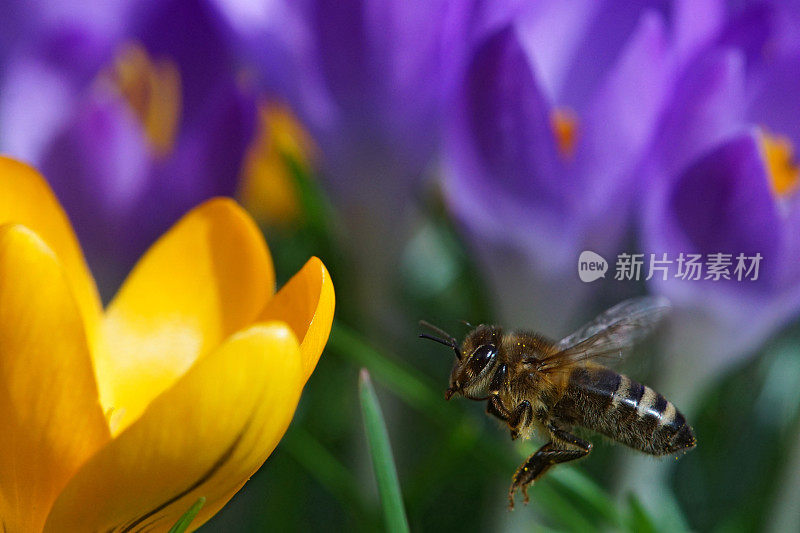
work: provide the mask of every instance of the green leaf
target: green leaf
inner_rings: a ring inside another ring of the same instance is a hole
[[[629,494],[628,501],[630,507],[629,530],[633,532],[650,533],[656,533],[660,530],[656,526],[654,521],[644,506],[634,494]]]
[[[359,388],[359,393],[367,438],[385,518],[386,530],[392,532],[409,532],[409,527],[404,507],[397,473],[392,453],[386,426],[369,374],[365,368],[360,371]]]
[[[169,533],[181,533],[186,530],[202,508],[206,500],[206,497],[200,497],[186,512],[172,527],[169,531]]]

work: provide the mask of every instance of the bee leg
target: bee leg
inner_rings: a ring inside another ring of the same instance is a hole
[[[544,475],[554,465],[578,459],[588,454],[591,449],[591,444],[572,436],[565,431],[564,434],[585,445],[569,442],[580,449],[565,448],[559,443],[549,442],[528,458],[528,460],[520,466],[514,475],[512,484],[509,490],[509,509],[514,509],[514,493],[520,489],[524,497],[524,503],[528,503],[529,499],[527,493],[528,486]]]
[[[516,440],[520,436],[520,431],[531,423],[533,416],[532,406],[528,400],[524,400],[511,412],[508,421],[510,427],[512,440]]]
[[[590,442],[584,440],[558,427],[551,421],[546,426],[552,437],[558,440],[577,447],[582,451],[585,452],[584,455],[588,454],[591,450],[593,446]]]
[[[498,418],[503,421],[508,421],[511,415],[511,414],[505,407],[499,397],[495,394],[490,396],[487,406],[486,412]]]

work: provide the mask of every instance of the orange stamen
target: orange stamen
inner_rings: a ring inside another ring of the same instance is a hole
[[[177,68],[172,62],[164,60],[153,61],[140,45],[132,44],[124,47],[117,57],[109,74],[110,79],[123,96],[142,125],[146,136],[151,145],[160,156],[169,152],[174,144],[181,110],[181,79]]]
[[[800,169],[794,155],[794,149],[789,139],[782,136],[772,135],[762,130],[761,141],[770,178],[771,185],[777,196],[785,196],[793,192],[797,187],[800,180]]]
[[[551,123],[560,153],[566,159],[570,159],[573,157],[577,140],[577,118],[570,108],[555,108],[551,115]]]

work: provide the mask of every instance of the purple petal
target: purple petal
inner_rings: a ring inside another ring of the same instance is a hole
[[[253,97],[230,85],[208,100],[203,116],[199,116],[195,127],[182,131],[174,152],[165,160],[159,161],[154,171],[155,175],[147,192],[136,206],[137,215],[141,220],[140,232],[144,235],[146,245],[168,228],[182,215],[197,204],[214,196],[233,196],[236,190],[242,167],[245,152],[253,136],[256,111]]]
[[[87,99],[61,133],[56,136],[44,155],[41,168],[70,217],[102,292],[108,296],[117,286],[141,250],[133,236],[138,235],[139,222],[135,209],[138,201],[146,192],[150,178],[151,154],[139,123],[122,99],[98,87]]]
[[[322,132],[320,140],[323,147],[341,144],[342,131],[352,143],[386,143],[409,167],[409,174],[413,175],[428,161],[438,139],[441,110],[439,102],[451,75],[446,70],[443,30],[452,14],[446,0],[432,0],[389,3],[371,0],[317,0],[312,2],[306,14],[313,43],[313,59],[305,66],[318,72],[302,72],[312,80],[320,73],[325,88],[338,115],[332,129]],[[343,153],[353,150],[345,146]]]
[[[98,34],[100,24],[83,24],[71,17],[58,18],[54,12],[48,15],[64,24],[54,28],[47,27],[45,20],[37,20],[38,24],[13,52],[13,57],[3,64],[0,94],[0,141],[6,152],[37,164],[44,148],[79,104],[80,97],[97,75],[98,69],[112,59],[110,41],[117,34],[109,29],[109,34]]]
[[[758,62],[763,58],[765,53],[772,53],[766,48],[772,46],[770,42],[777,30],[777,19],[778,13],[770,6],[762,4],[746,6],[741,12],[731,16],[722,30],[717,43],[720,46],[735,47],[744,51],[748,60]]]
[[[550,107],[541,92],[525,51],[521,47],[514,27],[508,27],[492,35],[476,52],[471,62],[456,105],[448,137],[447,157],[451,167],[447,184],[447,192],[454,210],[466,224],[487,240],[499,239],[541,256],[545,262],[551,265],[570,261],[576,237],[571,214],[576,192],[565,177],[565,171],[560,161],[550,120]]]
[[[638,27],[612,69],[608,72],[602,85],[592,99],[591,104],[583,117],[579,117],[579,139],[577,150],[576,173],[583,182],[588,198],[607,198],[620,205],[620,198],[615,195],[625,184],[622,178],[631,174],[651,140],[669,85],[668,49],[665,42],[663,25],[659,16],[652,12],[643,16]],[[598,202],[591,202],[598,207],[602,209]]]
[[[369,54],[369,46],[364,9],[364,2],[360,0],[320,0],[312,3],[308,16],[317,47],[317,59],[328,89],[337,103],[346,108],[358,108],[364,104],[370,107],[370,102],[366,99],[369,93],[368,86],[372,76],[369,68],[373,66]]]
[[[800,46],[800,35],[797,30],[800,25],[800,3],[795,0],[768,0],[762,4],[764,9],[769,9],[771,12],[770,22],[771,38],[768,44],[768,51],[776,54],[791,53],[797,51]]]
[[[794,55],[765,59],[763,67],[759,72],[754,74],[748,88],[748,117],[757,125],[765,126],[770,134],[789,137],[797,154],[800,149],[800,105],[798,105],[797,95],[800,88],[800,48]]]
[[[566,73],[556,95],[557,103],[571,107],[581,115],[605,79],[606,74],[613,69],[615,64],[619,64],[621,56],[629,46],[633,35],[641,26],[643,17],[657,15],[666,18],[664,3],[659,1],[633,2],[625,0],[607,0],[601,3],[587,28],[583,31],[582,38],[575,50]],[[566,33],[573,30],[569,28],[565,28]]]
[[[421,0],[402,2],[386,2],[382,0],[370,0],[365,2],[369,38],[373,55],[371,59],[377,68],[375,74],[378,84],[379,107],[388,107],[387,124],[390,130],[390,141],[395,141],[408,150],[407,157],[411,158],[434,148],[438,137],[441,111],[440,100],[444,91],[448,50],[444,49],[443,28],[452,15],[449,0]]]
[[[552,99],[558,101],[565,89],[564,82],[574,62],[579,54],[579,49],[594,18],[602,7],[602,2],[581,0],[568,2],[545,2],[531,3],[528,7],[518,18],[518,27],[521,40],[536,66],[539,82],[545,93]]]
[[[81,32],[97,36],[107,36],[111,38],[119,38],[125,26],[124,22],[136,2],[128,0],[109,2],[94,0],[56,1],[48,0],[33,0],[25,4],[26,9],[30,11],[29,18],[34,18],[37,29],[49,32],[58,32],[63,29],[70,31],[76,28],[82,28]]]
[[[494,35],[477,51],[468,71],[463,94],[464,104],[462,120],[474,147],[481,169],[501,193],[514,197],[519,201],[532,201],[537,204],[563,204],[568,185],[556,179],[562,171],[551,121],[551,109],[540,89],[527,55],[520,45],[514,27],[509,27]]]
[[[796,258],[787,247],[786,232],[793,232],[783,222],[768,183],[757,132],[733,138],[702,157],[686,171],[660,201],[650,203],[644,229],[644,251],[658,254],[666,253],[674,261],[680,253],[732,253],[734,259],[740,252],[750,256],[760,252],[762,258],[757,281],[737,280],[732,265],[730,281],[662,279],[658,275],[649,281],[654,291],[668,296],[677,307],[674,333],[682,349],[701,350],[707,365],[712,368],[731,363],[758,348],[764,339],[786,323],[800,309],[800,283],[785,276],[787,266],[797,270]]]
[[[783,213],[787,236],[786,249],[784,256],[785,270],[781,273],[782,281],[788,285],[796,285],[800,286],[800,263],[791,259],[800,257],[800,231],[796,231],[800,226],[800,195],[796,190],[791,196],[785,199],[781,208]]]
[[[8,51],[10,56],[31,55],[52,68],[61,70],[71,78],[86,81],[93,77],[98,69],[110,61],[116,45],[122,40],[131,2],[100,2],[93,0],[70,2],[53,2],[45,0],[35,0],[24,3],[13,1],[6,7],[17,13],[12,13],[11,18],[0,23],[0,32],[11,34],[11,42],[5,41],[3,47],[15,44],[13,48],[0,50],[0,55]]]
[[[16,0],[6,0],[0,4],[0,64],[4,64],[11,51],[16,48],[18,42],[25,34],[30,22],[30,13],[23,2]]]
[[[320,85],[319,72],[314,80],[306,78],[300,81],[301,63],[311,56],[311,37],[302,17],[302,2],[275,0],[268,2],[233,2],[226,0],[208,0],[214,9],[223,32],[231,36],[232,45],[240,61],[252,65],[255,70],[247,75],[256,77],[257,81],[267,94],[280,95],[288,101],[298,98],[298,94],[314,93],[319,89],[308,91],[309,85]],[[310,67],[305,74],[316,73]]]
[[[236,63],[233,53],[231,36],[226,33],[226,27],[219,19],[216,9],[205,0],[166,0],[162,2],[147,2],[140,5],[140,11],[133,15],[135,22],[130,37],[141,42],[155,60],[167,59],[177,64],[181,78],[184,123],[202,115],[203,108],[208,105],[207,98],[217,91],[216,87],[220,80],[232,80],[236,74],[233,67]]]
[[[697,51],[701,49],[716,37],[725,22],[725,6],[722,0],[679,0],[674,3],[674,49],[677,61],[681,63],[691,59]]]
[[[669,208],[692,249],[705,253],[719,251],[753,253],[759,252],[774,257],[779,241],[780,224],[774,199],[769,187],[769,180],[757,138],[750,135],[731,141],[713,152],[688,169],[677,184],[669,201]]]
[[[20,56],[6,65],[5,79],[0,94],[0,145],[3,151],[15,157],[34,163],[38,163],[46,146],[69,118],[76,104],[77,90],[69,76],[36,57]]]
[[[341,128],[337,129],[340,114],[327,86],[320,63],[317,36],[313,33],[314,25],[310,23],[314,3],[285,0],[276,0],[266,3],[234,3],[223,0],[211,0],[229,32],[233,33],[236,48],[245,60],[254,66],[253,74],[259,88],[270,97],[282,100],[290,106],[315,139],[327,152],[330,139],[334,139],[334,144],[343,144],[335,138],[342,133]]]
[[[745,97],[743,62],[741,54],[731,51],[723,50],[713,52],[693,63],[677,83],[674,94],[666,109],[656,147],[656,154],[668,175],[675,175],[698,157],[743,128],[745,123],[744,109]]]
[[[476,46],[480,45],[490,35],[515,21],[519,24],[520,14],[531,6],[524,0],[460,0],[449,2],[447,16],[442,28],[442,45],[446,58],[444,65],[445,86],[444,93],[448,98],[456,91],[473,52]]]
[[[654,280],[659,290],[680,302],[690,301],[702,307],[709,304],[705,300],[716,294],[736,294],[739,298],[754,297],[763,298],[775,288],[783,259],[784,230],[775,199],[770,189],[769,180],[757,134],[753,133],[733,138],[698,159],[665,192],[662,199],[650,204],[644,232],[646,250],[657,254],[666,253],[674,260],[681,253],[696,253],[703,254],[720,253],[754,255],[759,252],[763,258],[757,282],[724,281],[688,281],[671,279],[666,281]]]
[[[279,95],[291,103],[322,149],[327,170],[344,167],[343,159],[350,158],[364,146],[391,153],[405,168],[404,179],[418,175],[436,148],[442,112],[441,96],[455,76],[453,67],[449,67],[445,44],[449,42],[446,35],[461,35],[453,25],[461,12],[447,0],[419,0],[389,3],[371,0],[308,0],[279,10],[291,14],[285,28],[264,27],[260,31],[236,21],[240,16],[228,11],[227,18],[246,31],[246,46],[257,59],[263,82],[278,90]],[[276,52],[281,59],[269,56]],[[268,40],[266,48],[260,39]]]

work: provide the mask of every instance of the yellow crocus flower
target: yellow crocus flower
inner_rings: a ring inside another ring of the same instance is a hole
[[[212,199],[191,211],[153,245],[136,266],[105,312],[68,219],[43,178],[31,167],[0,156],[0,530],[8,532],[49,531],[167,531],[200,496],[207,501],[192,525],[195,529],[220,510],[269,456],[291,421],[302,390],[328,338],[334,309],[334,290],[324,264],[314,257],[275,295],[273,264],[264,240],[250,217],[230,199]]]

